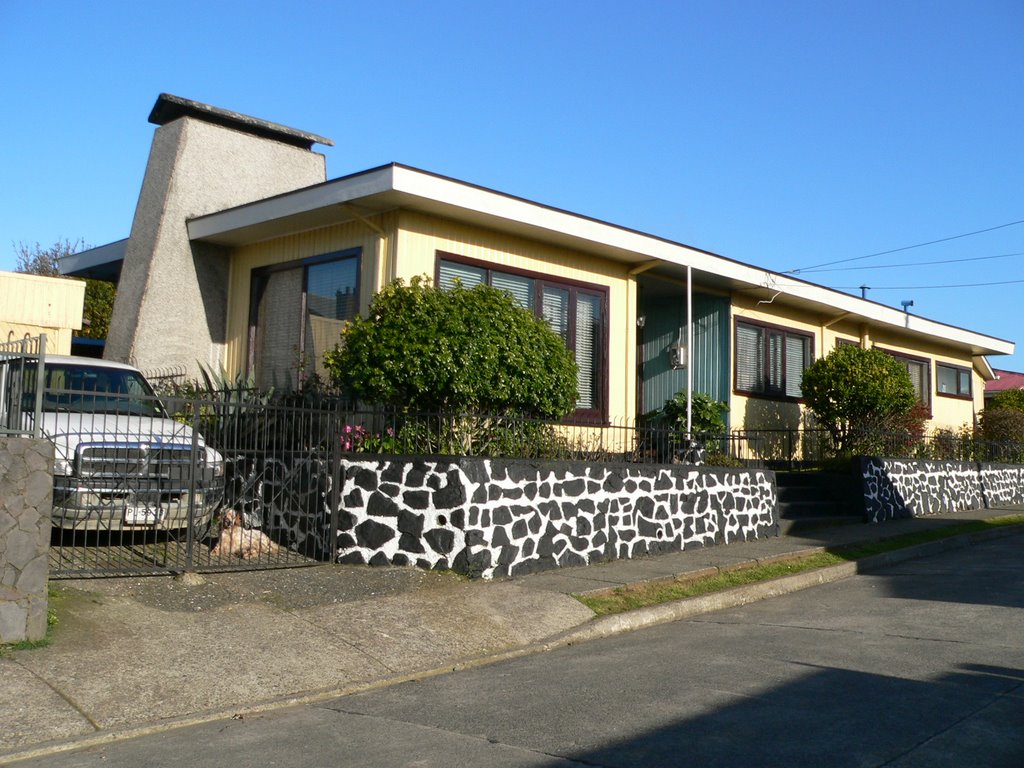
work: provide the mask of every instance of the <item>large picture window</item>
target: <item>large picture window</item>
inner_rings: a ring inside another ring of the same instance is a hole
[[[811,335],[783,328],[737,321],[735,331],[735,387],[736,391],[781,398],[798,398],[802,396],[801,385],[803,372],[813,360],[813,339]]]
[[[299,261],[266,267],[253,271],[251,292],[248,370],[260,388],[293,389],[306,377],[315,373],[324,376],[323,354],[338,341],[342,327],[358,311],[359,250],[354,250],[322,255]]]
[[[562,280],[539,274],[493,268],[489,265],[448,254],[438,253],[437,285],[443,289],[451,289],[457,282],[468,288],[483,283],[506,291],[522,306],[545,320],[554,331],[560,335],[574,355],[578,366],[576,417],[606,420],[607,298],[607,288]]]

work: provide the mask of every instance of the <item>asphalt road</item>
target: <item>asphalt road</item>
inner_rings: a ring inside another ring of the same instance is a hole
[[[199,767],[342,766],[712,766],[1024,766],[1024,536],[1013,536],[748,606],[490,666],[301,707],[178,730],[17,764],[21,766]]]

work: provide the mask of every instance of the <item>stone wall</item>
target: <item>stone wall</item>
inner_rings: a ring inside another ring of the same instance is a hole
[[[486,578],[521,574],[545,569],[778,535],[774,476],[772,472],[667,466],[447,458],[405,460],[382,457],[343,461],[342,509],[339,522],[339,561],[348,563],[414,564],[424,568],[449,568]]]
[[[865,512],[865,517],[870,522],[948,513],[997,506],[1024,504],[1024,467],[970,462],[910,460],[871,457],[861,459]]]
[[[981,463],[979,469],[983,489],[989,506],[1020,505],[1024,504],[1024,466]]]
[[[52,444],[44,440],[0,436],[0,643],[6,643],[44,639],[47,627],[47,606],[48,549],[50,540],[54,453]]]

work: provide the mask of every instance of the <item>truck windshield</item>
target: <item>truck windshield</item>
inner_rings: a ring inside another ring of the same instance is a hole
[[[161,417],[165,415],[163,408],[148,382],[137,372],[131,370],[83,364],[47,363],[45,369],[45,383],[42,410],[52,412],[107,413]]]

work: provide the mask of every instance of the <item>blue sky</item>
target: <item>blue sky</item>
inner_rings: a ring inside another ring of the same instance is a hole
[[[154,127],[145,120],[159,92],[168,92],[329,136],[337,145],[326,150],[329,178],[396,161],[654,234],[782,272],[998,227],[989,232],[844,264],[871,269],[800,273],[803,278],[841,289],[870,284],[869,298],[895,306],[911,298],[917,314],[1018,342],[1018,355],[992,358],[993,366],[1024,370],[1024,325],[1018,320],[1024,295],[1024,222],[1024,198],[1024,2],[1013,0],[969,2],[574,2],[289,2],[0,2],[0,67],[5,118],[0,123],[0,269],[13,269],[17,242],[50,244],[62,237],[98,245],[128,236]]]

